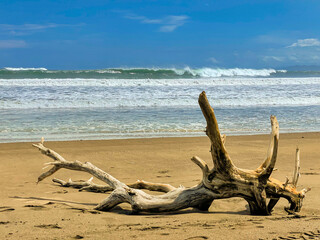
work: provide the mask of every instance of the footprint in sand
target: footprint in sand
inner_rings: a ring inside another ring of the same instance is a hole
[[[0,225],[5,225],[11,223],[8,221],[0,221]]]
[[[47,207],[45,207],[42,205],[32,205],[31,204],[23,206],[26,207],[30,208],[34,210],[42,210],[46,208]]]
[[[320,173],[318,172],[302,172],[301,175],[320,175]]]
[[[63,189],[64,190],[52,192],[54,194],[64,194],[68,193],[68,191]]]
[[[169,171],[170,170],[161,170],[157,172],[160,174],[164,174],[162,175],[158,175],[155,177],[160,178],[167,177],[168,178],[172,176],[168,175]]]
[[[165,177],[170,178],[171,176],[170,175],[166,175],[162,176],[159,175],[155,177],[160,178],[164,178]]]
[[[42,224],[40,225],[35,225],[34,227],[40,228],[51,229],[61,229],[60,225],[59,227],[58,224]]]
[[[320,230],[315,231],[301,232],[292,232],[291,234],[284,237],[281,236],[276,239],[287,239],[285,240],[294,239],[306,239],[304,240],[311,239],[320,239]]]
[[[68,209],[72,210],[76,210],[81,212],[84,213],[98,214],[102,214],[100,213],[102,212],[94,210],[90,210],[83,208],[72,207]]]
[[[80,235],[77,235],[73,238],[76,239],[83,239],[84,237]]]
[[[0,208],[0,212],[5,212],[14,211],[15,209],[11,207],[7,206],[1,206]]]
[[[184,240],[192,240],[190,239],[195,240],[208,239],[208,237],[206,236],[194,236],[192,237],[187,238]]]

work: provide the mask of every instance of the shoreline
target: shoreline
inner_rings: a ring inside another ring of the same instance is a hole
[[[96,141],[111,141],[132,140],[138,140],[147,139],[145,140],[152,139],[171,139],[192,138],[207,138],[207,136],[206,135],[200,136],[200,133],[198,137],[198,135],[194,136],[167,136],[159,137],[161,136],[149,137],[135,137],[129,138],[131,137],[117,138],[110,138],[84,139],[74,139],[68,140],[70,139],[56,140],[51,140],[47,141],[45,137],[45,142],[75,142]],[[228,138],[233,137],[237,138],[235,137],[258,136],[269,136],[269,133],[254,133],[250,134],[240,134],[234,135],[232,134],[228,135],[226,134]],[[293,135],[298,134],[296,135],[303,134],[315,134],[320,133],[320,131],[309,131],[311,132],[305,131],[299,131],[297,132],[286,132],[280,133],[280,137],[283,135]],[[4,144],[25,143],[37,143],[37,141],[27,141],[21,140],[23,141],[19,141],[1,142],[0,140],[0,144]],[[39,140],[41,139],[40,137]]]
[[[81,235],[84,239],[184,239],[222,239],[257,239],[262,237],[266,239],[295,237],[308,239],[309,234],[320,232],[320,207],[318,202],[320,193],[320,132],[300,133],[280,134],[278,157],[276,164],[277,171],[272,172],[272,177],[284,182],[287,176],[291,179],[294,166],[295,151],[297,144],[301,151],[301,175],[298,185],[299,190],[308,187],[312,188],[305,198],[299,218],[287,214],[283,209],[288,201],[280,200],[271,216],[250,216],[244,199],[236,198],[215,200],[207,213],[188,209],[166,214],[148,214],[130,215],[130,206],[124,203],[110,212],[91,212],[94,206],[108,196],[108,194],[79,191],[75,189],[59,187],[50,180],[54,177],[65,180],[88,180],[91,176],[86,173],[63,169],[38,184],[35,183],[42,171],[43,164],[51,160],[32,147],[31,142],[17,143],[0,143],[0,174],[2,178],[0,185],[0,214],[1,220],[0,231],[5,239],[74,239]],[[167,183],[177,187],[181,184],[186,187],[194,186],[201,180],[202,174],[198,167],[189,160],[195,155],[205,160],[212,168],[209,138],[203,137],[138,139],[71,141],[49,141],[44,144],[70,161],[88,161],[125,183],[134,182],[138,179],[153,182]],[[249,136],[227,136],[226,147],[235,166],[246,169],[256,169],[265,158],[269,144],[269,135],[251,135]],[[102,183],[94,178],[96,184]]]

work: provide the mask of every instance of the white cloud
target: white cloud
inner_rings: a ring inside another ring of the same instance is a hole
[[[216,59],[217,58],[212,57],[208,59],[210,60],[208,61],[210,61],[215,64],[220,62]]]
[[[27,46],[26,42],[22,40],[0,40],[0,50],[2,47],[2,49],[19,48],[23,48]]]
[[[151,19],[144,16],[132,15],[128,15],[124,17],[128,19],[137,20],[141,22],[139,23],[148,24],[153,24],[162,25],[159,29],[160,32],[172,32],[178,28],[186,23],[189,17],[185,15],[171,15],[161,18],[155,19]]]
[[[50,23],[48,24],[23,24],[19,25],[7,24],[0,24],[0,32],[3,32],[12,35],[24,35],[32,33],[43,30],[52,28],[65,27],[76,27],[84,25],[85,24],[60,24]]]
[[[144,16],[131,15],[127,15],[126,17],[125,15],[125,18],[134,20],[138,20],[142,23],[151,24],[160,24],[162,23],[162,19],[150,19]]]
[[[0,24],[0,29],[12,31],[23,30],[23,31],[34,30],[39,30],[49,28],[54,28],[58,26],[57,24],[48,24],[44,25],[38,24],[26,24],[18,25],[4,24]]]
[[[320,42],[319,40],[314,38],[309,38],[311,39],[301,39],[294,43],[287,47],[311,47],[320,46]]]
[[[165,26],[161,26],[159,30],[161,32],[172,32],[179,26],[175,25],[163,25]]]
[[[181,26],[185,24],[188,18],[188,16],[182,15],[180,16],[168,16],[165,18],[163,20],[165,24],[165,25],[160,28],[159,30],[162,32],[171,32],[175,30],[176,28]]]
[[[263,61],[267,61],[265,62],[272,61],[276,61],[281,62],[285,60],[285,58],[284,57],[274,56],[264,56],[263,59]]]

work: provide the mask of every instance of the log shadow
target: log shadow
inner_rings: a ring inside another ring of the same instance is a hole
[[[11,196],[13,197],[8,197],[11,198],[18,199],[31,200],[35,200],[48,201],[52,202],[65,203],[76,204],[90,206],[95,206],[99,203],[87,203],[71,201],[65,200],[61,200],[49,198],[35,197],[25,197],[15,196]]]
[[[191,208],[184,209],[175,211],[165,212],[154,212],[156,213],[148,212],[136,212],[129,209],[122,208],[121,206],[117,206],[112,209],[105,212],[111,212],[123,215],[133,215],[152,216],[168,216],[175,215],[190,214],[194,213],[211,215],[212,214],[217,214],[236,215],[250,215],[250,211],[248,210],[234,211],[235,212],[229,211],[202,211],[197,209]]]

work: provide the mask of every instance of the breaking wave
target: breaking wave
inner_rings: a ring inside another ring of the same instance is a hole
[[[8,71],[47,71],[47,69],[45,68],[19,68],[5,67],[4,69]]]
[[[187,67],[179,69],[180,68],[114,68],[90,70],[48,70],[45,68],[11,68],[7,67],[3,69],[0,69],[0,79],[13,78],[87,78],[122,79],[165,79],[188,78],[208,78],[231,77],[262,77],[277,76],[277,74],[283,75],[287,72],[286,70],[264,69],[236,68],[193,68]]]
[[[182,70],[175,69],[172,71],[174,71],[179,75],[183,75],[187,73],[198,77],[226,77],[245,76],[249,77],[247,76],[253,77],[260,76],[264,77],[269,76],[277,72],[277,70],[273,69],[252,69],[240,68],[222,69],[218,68],[212,69],[214,68],[208,68],[192,69],[188,67]],[[286,71],[284,70],[279,70],[282,71]]]

